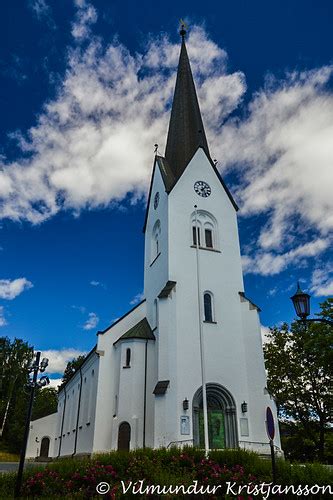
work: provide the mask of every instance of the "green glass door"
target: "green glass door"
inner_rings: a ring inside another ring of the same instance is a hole
[[[225,448],[225,433],[224,416],[222,410],[214,409],[208,409],[208,423],[209,445],[209,449],[220,449]],[[199,411],[199,441],[200,447],[204,448],[204,424],[203,411],[201,408]]]

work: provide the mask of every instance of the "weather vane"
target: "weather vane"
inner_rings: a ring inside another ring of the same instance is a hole
[[[155,147],[154,152],[156,155],[158,152],[158,144],[156,144],[158,143],[154,144],[154,149]]]
[[[183,40],[185,39],[186,31],[188,28],[188,27],[184,20],[182,19],[180,19],[180,32],[179,32]]]

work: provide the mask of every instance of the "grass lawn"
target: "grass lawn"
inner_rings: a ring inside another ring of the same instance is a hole
[[[0,450],[0,462],[18,462],[20,457],[19,456],[19,455]]]

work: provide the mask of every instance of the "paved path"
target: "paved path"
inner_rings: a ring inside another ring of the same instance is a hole
[[[17,471],[19,463],[17,462],[0,462],[0,473],[8,473]],[[46,465],[46,463],[38,462],[27,462],[24,467],[28,467],[41,466]]]

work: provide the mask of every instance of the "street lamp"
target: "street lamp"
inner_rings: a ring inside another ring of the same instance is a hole
[[[310,314],[310,295],[302,291],[298,281],[296,293],[291,297],[296,313],[299,317],[301,322],[319,322],[327,324],[333,326],[333,321],[327,319],[321,318],[307,318]]]
[[[32,411],[35,391],[36,387],[40,388],[48,385],[49,381],[48,376],[43,376],[37,381],[38,372],[44,372],[48,365],[48,359],[44,357],[40,363],[41,352],[37,352],[35,358],[28,368],[29,373],[33,374],[32,378],[29,382],[30,393],[30,397],[28,410],[26,418],[24,434],[22,446],[20,456],[20,461],[16,481],[14,496],[16,499],[20,496],[26,451],[29,434]]]

